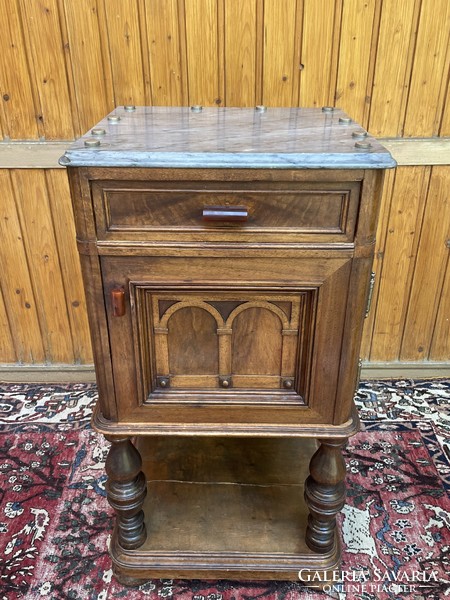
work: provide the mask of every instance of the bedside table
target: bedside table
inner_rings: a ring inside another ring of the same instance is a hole
[[[353,397],[358,380],[358,354],[367,303],[377,217],[384,169],[396,166],[388,151],[338,109],[276,109],[126,107],[117,109],[71,147],[59,161],[68,167],[100,395],[92,425],[112,442],[107,462],[107,496],[117,515],[111,548],[114,571],[121,582],[132,585],[154,577],[220,579],[287,579],[308,581],[318,570],[326,583],[340,567],[340,550],[335,516],[345,503],[343,445],[359,428]]]

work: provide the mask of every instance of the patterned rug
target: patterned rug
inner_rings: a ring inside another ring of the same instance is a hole
[[[116,599],[247,600],[261,598],[269,600],[323,600],[330,597],[342,600],[378,600],[402,598],[436,600],[450,597],[450,380],[363,382],[356,397],[364,430],[351,439],[346,451],[347,476],[347,503],[340,517],[343,548],[343,580],[320,593],[291,582],[256,582],[153,580],[136,589],[123,588],[113,577],[107,547],[112,525],[112,512],[106,500],[104,466],[108,444],[89,427],[89,419],[96,397],[96,386],[84,384],[58,386],[0,385],[0,599]]]

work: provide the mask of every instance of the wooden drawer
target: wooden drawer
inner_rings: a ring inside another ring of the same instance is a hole
[[[186,242],[190,241],[291,242],[348,242],[353,240],[360,193],[360,182],[285,182],[175,181],[94,181],[92,187],[98,235],[99,240],[173,241]],[[204,211],[208,211],[211,207],[215,208],[219,220],[205,220]],[[236,212],[240,212],[242,220],[235,221]]]

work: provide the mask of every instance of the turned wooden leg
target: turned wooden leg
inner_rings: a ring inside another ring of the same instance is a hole
[[[305,483],[305,500],[309,510],[308,524],[306,534],[306,543],[311,550],[323,554],[333,550],[336,524],[336,514],[344,507],[345,497],[345,487],[344,480],[346,471],[341,449],[347,442],[347,438],[325,439],[319,440],[321,445],[311,459],[310,464],[310,474]]]
[[[141,546],[146,540],[146,530],[144,522],[143,504],[147,491],[145,476],[141,470],[142,464],[141,456],[129,438],[120,438],[106,436],[112,444],[106,462],[106,472],[108,476],[106,487],[108,501],[115,511],[117,516],[118,534],[119,545],[126,549],[135,549]]]

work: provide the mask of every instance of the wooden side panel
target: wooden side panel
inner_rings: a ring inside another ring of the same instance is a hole
[[[43,125],[45,137],[49,139],[69,139],[74,137],[74,132],[70,99],[58,10],[57,0],[38,0],[31,2],[24,0],[20,0],[26,34],[29,44],[29,55],[34,76],[32,81],[36,88],[40,104],[41,112],[38,116]]]
[[[97,2],[96,0],[78,0],[76,3],[70,0],[65,0],[64,5],[67,30],[70,48],[70,58],[75,88],[77,109],[80,117],[80,125],[82,132],[86,131],[113,109],[114,106],[112,92],[108,83],[108,77],[107,72],[110,66],[104,64],[101,41]]]
[[[27,170],[25,171],[12,171],[12,178],[16,192],[17,206],[24,237],[24,242],[33,284],[41,328],[43,346],[45,350],[46,360],[53,362],[70,363],[74,361],[71,331],[67,314],[60,264],[48,199],[44,173],[37,170]]]
[[[185,17],[186,33],[189,103],[193,105],[198,104],[206,106],[219,105],[223,102],[224,92],[220,84],[223,79],[219,66],[221,61],[218,54],[224,51],[220,46],[218,24],[220,0],[187,0],[185,4]]]
[[[9,171],[0,169],[0,187],[2,191],[2,200],[0,204],[0,260],[2,267],[2,275],[0,279],[4,300],[14,343],[16,356],[18,361],[28,363],[43,363],[46,357],[44,351],[36,304],[30,276],[29,268],[23,242],[22,230],[17,213],[12,185]],[[1,356],[0,362],[7,362],[7,356]]]
[[[395,170],[388,170],[385,175],[377,232],[374,259],[372,270],[376,275],[372,298],[372,303],[370,312],[365,321],[362,340],[360,355],[362,359],[367,360],[370,355],[370,351],[378,297],[379,297],[379,289],[380,275],[382,270],[386,236],[387,224],[389,216],[395,178]]]
[[[188,103],[187,92],[187,75],[180,55],[185,54],[184,37],[181,36],[181,29],[184,29],[184,25],[181,21],[177,0],[145,0],[145,17],[149,49],[152,95],[152,104],[157,105],[184,105]]]
[[[113,81],[115,105],[145,105],[145,91],[139,22],[138,3],[134,0],[106,0],[105,8]]]
[[[393,361],[399,358],[405,318],[417,248],[424,207],[423,198],[428,186],[429,169],[422,167],[405,167],[397,170],[389,218],[387,226],[383,266],[380,276],[380,286],[370,358],[374,361]]]
[[[400,3],[396,0],[384,0],[382,7],[380,29],[377,52],[377,58],[372,93],[369,129],[373,135],[394,137],[401,134],[404,117],[406,95],[408,90],[411,66],[409,56],[414,30],[416,8],[418,4],[417,0],[405,0]]]
[[[438,134],[446,83],[448,79],[450,54],[448,49],[450,29],[450,3],[446,0],[436,0],[432,2],[422,2],[418,34],[407,109],[404,133],[405,137],[424,137]]]
[[[17,0],[0,0],[0,15],[2,15],[2,25],[0,39],[0,83],[2,124],[3,134],[14,139],[20,138],[31,139],[39,137],[36,119],[36,109],[33,96],[28,62],[24,46],[22,27]]]
[[[433,167],[420,241],[405,326],[404,337],[400,356],[400,360],[423,360],[428,358],[442,287],[449,251],[445,243],[450,237],[450,171],[448,167]]]
[[[66,305],[72,334],[74,359],[78,363],[92,363],[93,359],[89,330],[86,312],[86,304],[79,258],[75,240],[75,231],[70,194],[66,172],[58,170],[50,170],[45,173],[49,196],[49,202],[52,215],[56,241],[58,249],[65,294]]]
[[[337,85],[336,98],[336,106],[342,108],[355,120],[364,125],[366,124],[365,117],[369,100],[367,92],[369,68],[370,64],[372,34],[376,12],[376,0],[369,0],[362,2],[358,0],[345,0],[343,8]]]
[[[321,2],[314,0],[304,0],[303,17],[300,87],[299,105],[303,107],[318,107],[334,104],[334,86],[336,63],[338,46],[335,32],[340,30],[337,26],[341,16],[341,3],[334,0],[325,0]]]
[[[297,10],[297,0],[264,0],[264,45],[263,68],[263,104],[270,106],[297,106],[296,88],[299,78],[299,63],[295,59],[299,56],[300,40],[296,40]]]
[[[228,0],[225,4],[225,78],[226,106],[256,106],[256,61],[257,7],[256,0],[248,0],[244,2],[237,0]]]

